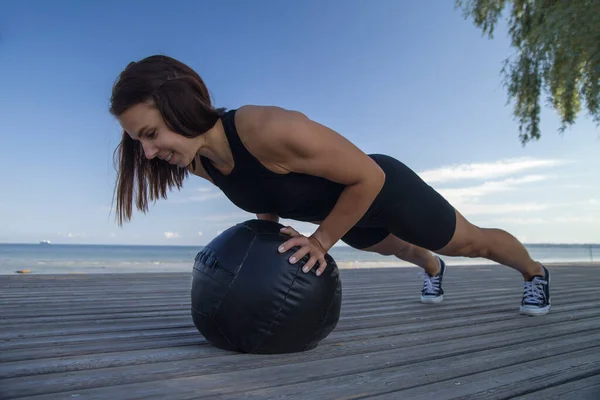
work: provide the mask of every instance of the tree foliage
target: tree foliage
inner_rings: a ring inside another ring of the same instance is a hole
[[[506,59],[502,72],[509,99],[514,102],[514,114],[519,123],[519,136],[523,145],[532,140],[537,140],[541,137],[540,124],[541,101],[544,94],[548,104],[556,110],[561,119],[560,133],[564,132],[566,128],[574,123],[582,108],[586,108],[595,123],[600,125],[600,0],[456,0],[456,8],[461,8],[466,19],[472,18],[475,25],[482,29],[482,34],[492,38],[499,19],[505,17],[512,46],[517,51],[515,57]]]

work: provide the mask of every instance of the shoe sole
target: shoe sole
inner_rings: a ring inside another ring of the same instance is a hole
[[[521,307],[520,310],[520,314],[524,315],[533,316],[538,316],[547,314],[550,310],[552,306],[549,305],[543,308],[525,308]]]
[[[421,303],[426,304],[434,304],[441,303],[443,300],[443,295],[441,295],[437,297],[421,297]]]

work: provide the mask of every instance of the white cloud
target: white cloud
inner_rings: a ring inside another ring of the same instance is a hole
[[[598,207],[592,207],[590,211],[585,209],[586,206],[595,205],[592,199],[585,201],[559,202],[551,203],[511,203],[489,204],[474,202],[467,202],[459,204],[456,208],[464,215],[492,215],[539,211],[551,209],[563,209],[559,212],[562,214],[576,210],[586,214],[574,217],[563,216],[561,217],[554,217],[555,213],[546,217],[542,220],[536,217],[508,217],[494,220],[498,221],[509,222],[526,224],[527,223],[537,224],[541,223],[574,222],[591,222],[598,221],[597,211]]]
[[[188,202],[201,202],[218,198],[224,195],[223,194],[222,192],[208,192],[210,193],[205,193],[188,197],[184,199],[183,200],[183,201]]]
[[[600,216],[596,215],[580,216],[573,216],[552,217],[538,218],[540,217],[515,217],[495,218],[493,222],[513,224],[518,225],[561,224],[576,224],[580,223],[589,224],[596,224],[600,223]]]
[[[511,224],[520,225],[544,224],[549,222],[548,220],[543,218],[527,217],[508,217],[502,218],[494,219],[494,222]]]
[[[195,217],[195,219],[207,222],[215,222],[236,221],[245,218],[249,219],[256,218],[254,214],[243,212],[233,212],[235,213],[220,214],[208,215]]]
[[[589,216],[571,216],[557,217],[553,220],[558,223],[577,223],[596,224],[600,223],[600,216],[593,216],[587,215]]]
[[[454,181],[464,179],[487,179],[505,176],[533,168],[551,167],[560,165],[568,162],[564,160],[542,159],[533,159],[523,158],[521,159],[512,159],[502,160],[491,163],[481,163],[463,164],[439,168],[440,169],[425,170],[419,174],[424,181],[430,183]]]
[[[180,237],[179,233],[175,232],[164,232],[164,235],[166,239],[175,239],[180,238]]]
[[[526,212],[546,210],[551,207],[549,204],[537,203],[506,204],[470,204],[463,204],[458,208],[461,213],[467,217],[471,215],[484,215],[507,214],[519,212]]]
[[[213,188],[207,187],[196,188],[196,191],[198,194],[188,197],[188,201],[204,201],[209,200],[220,197],[225,195],[221,191]]]
[[[458,188],[454,188],[438,189],[438,192],[450,201],[456,203],[462,202],[466,199],[470,199],[500,192],[515,190],[515,186],[541,181],[547,179],[546,177],[538,175],[529,175],[521,178],[511,178],[499,181],[489,181],[477,186]]]
[[[196,188],[195,193],[191,195],[186,197],[177,198],[173,198],[169,201],[176,203],[201,202],[210,200],[218,198],[224,196],[223,192],[219,190],[216,190],[212,188],[203,187],[201,188]]]

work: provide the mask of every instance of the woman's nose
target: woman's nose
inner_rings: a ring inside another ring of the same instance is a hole
[[[148,143],[142,143],[144,153],[147,159],[153,159],[158,153],[158,148]]]

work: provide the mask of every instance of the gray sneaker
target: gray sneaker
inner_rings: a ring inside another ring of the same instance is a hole
[[[423,273],[422,277],[424,278],[423,288],[421,294],[421,303],[428,304],[432,304],[439,303],[443,301],[443,293],[442,283],[446,270],[446,266],[444,262],[440,257],[436,257],[439,261],[440,266],[440,270],[436,276],[430,276],[427,272]]]

